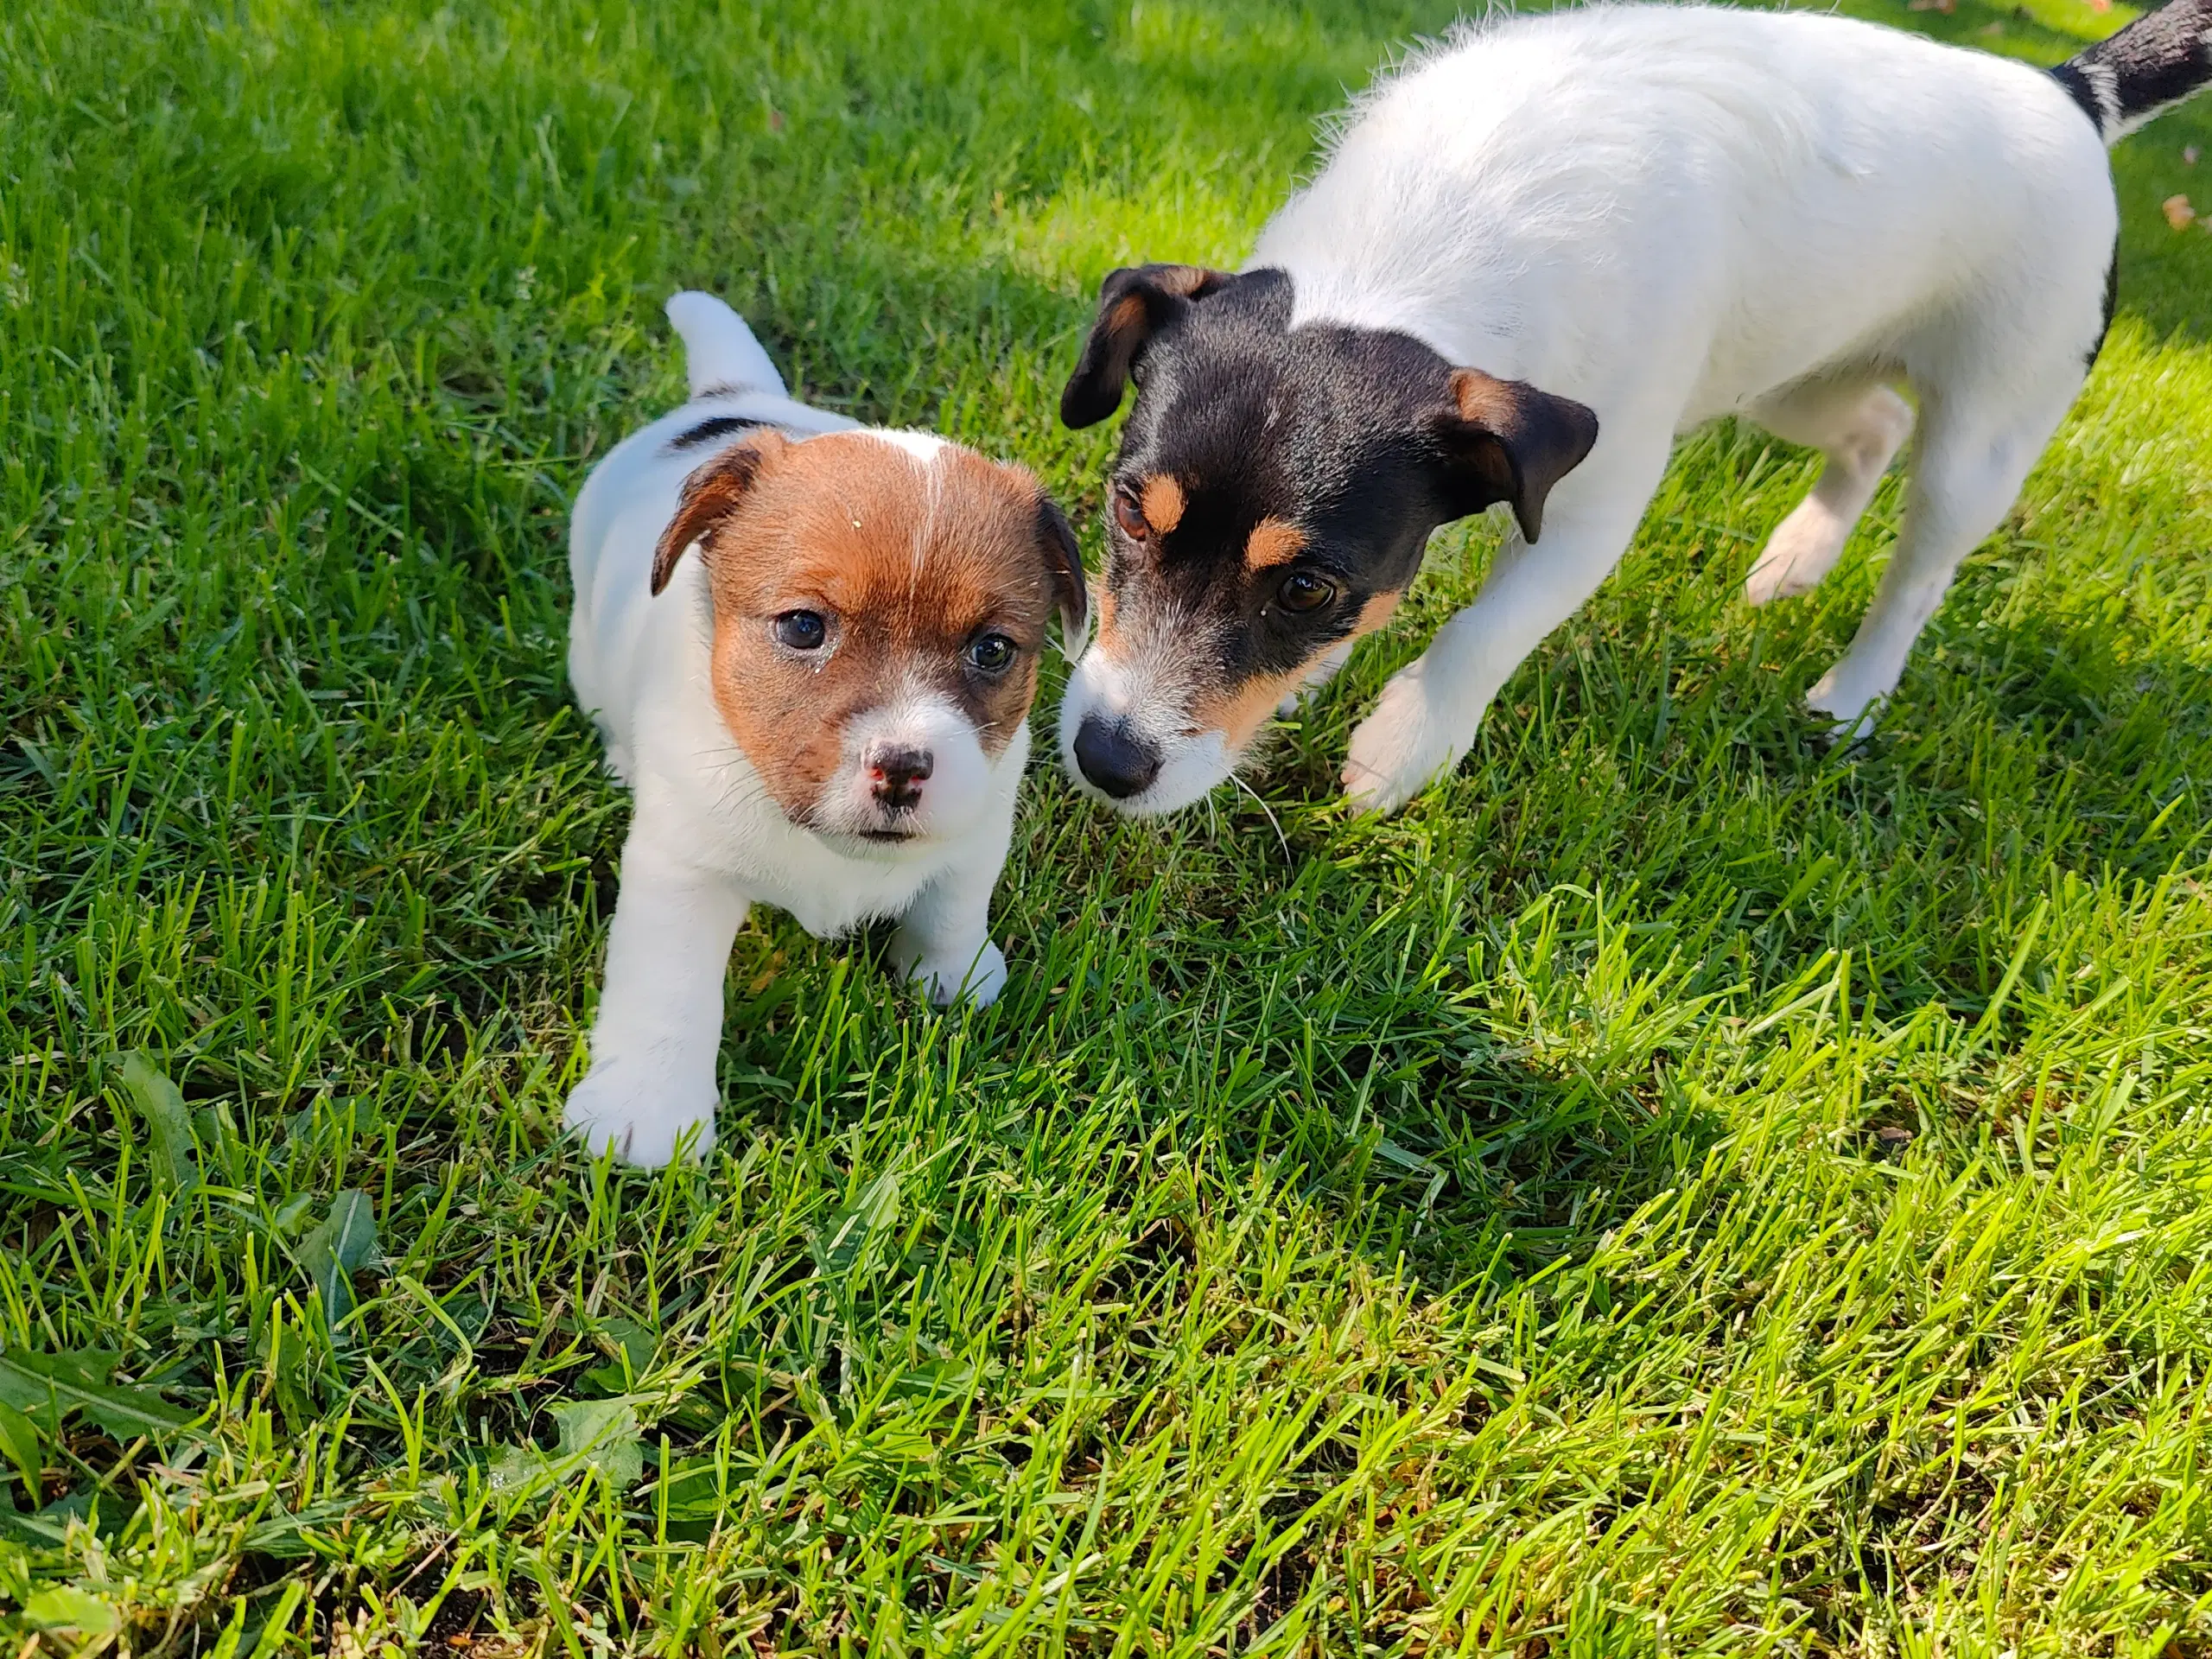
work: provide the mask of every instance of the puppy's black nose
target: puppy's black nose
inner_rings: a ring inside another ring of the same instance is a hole
[[[929,751],[906,748],[880,752],[870,758],[870,778],[874,791],[880,803],[896,811],[910,809],[918,803],[921,792],[919,784],[931,776],[934,758]]]
[[[1072,748],[1083,775],[1099,790],[1120,800],[1141,793],[1153,783],[1160,768],[1160,758],[1156,751],[1139,740],[1125,720],[1105,721],[1094,715],[1085,716],[1078,728]]]

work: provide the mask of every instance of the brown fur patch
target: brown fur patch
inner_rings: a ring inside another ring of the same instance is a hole
[[[1285,564],[1294,559],[1306,545],[1303,532],[1280,518],[1262,518],[1249,536],[1244,550],[1244,563],[1249,569],[1257,571]]]
[[[846,723],[912,685],[940,692],[968,715],[988,755],[1001,753],[1033,701],[1039,652],[1058,598],[1058,553],[1040,543],[1038,486],[1028,473],[948,444],[925,466],[910,452],[868,432],[842,432],[790,444],[759,466],[738,503],[709,528],[703,540],[714,609],[713,691],[723,720],[781,808],[804,823],[842,760]],[[1022,650],[1014,666],[993,681],[970,671],[962,657],[968,642],[987,626],[1008,635]],[[775,640],[774,619],[792,609],[818,611],[829,624],[827,643],[814,652],[792,652]]]
[[[1519,399],[1516,387],[1477,369],[1461,368],[1453,371],[1449,378],[1449,388],[1461,417],[1469,422],[1492,430],[1511,428],[1519,420]]]
[[[1154,474],[1145,480],[1139,494],[1139,503],[1147,525],[1155,535],[1163,535],[1173,531],[1180,522],[1186,505],[1184,490],[1179,481],[1169,474]]]
[[[662,593],[683,553],[737,510],[761,468],[782,454],[790,446],[784,435],[771,429],[727,448],[696,469],[685,480],[675,513],[658,540],[649,588],[654,596]]]
[[[1403,597],[1402,590],[1376,594],[1364,602],[1354,626],[1353,638],[1363,637],[1384,626],[1393,617]]]
[[[1548,394],[1523,383],[1503,381],[1474,368],[1453,370],[1448,386],[1460,420],[1460,429],[1446,441],[1486,491],[1510,503],[1527,543],[1538,541],[1546,498],[1560,480],[1583,461],[1598,439],[1599,426],[1594,412],[1577,402]]]
[[[1231,752],[1243,748],[1288,696],[1297,690],[1324,653],[1319,653],[1296,670],[1283,674],[1255,676],[1223,690],[1200,696],[1192,705],[1192,716],[1199,731],[1222,731]]]
[[[1257,676],[1198,697],[1192,707],[1198,729],[1222,731],[1231,751],[1243,749],[1289,696],[1300,691],[1332,652],[1347,649],[1353,641],[1384,626],[1391,619],[1403,595],[1393,591],[1371,596],[1363,606],[1351,635],[1313,653],[1299,668],[1282,674]]]

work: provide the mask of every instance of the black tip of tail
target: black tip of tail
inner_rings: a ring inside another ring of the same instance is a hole
[[[2212,82],[2212,0],[2174,0],[2079,54],[2051,72],[2109,143]]]

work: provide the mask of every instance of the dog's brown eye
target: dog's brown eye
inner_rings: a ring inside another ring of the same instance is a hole
[[[1286,610],[1299,613],[1311,613],[1328,604],[1337,594],[1336,584],[1324,577],[1306,571],[1290,575],[1278,589],[1278,601]]]
[[[965,654],[969,664],[985,674],[1000,674],[1013,664],[1018,649],[1013,640],[1001,633],[986,633],[970,643]]]
[[[826,638],[826,622],[819,613],[807,610],[794,610],[781,613],[774,619],[774,633],[779,642],[789,649],[802,652],[811,652],[820,648]]]
[[[1117,524],[1123,532],[1133,540],[1143,541],[1150,535],[1150,528],[1135,493],[1125,486],[1116,490],[1113,499],[1113,509]]]

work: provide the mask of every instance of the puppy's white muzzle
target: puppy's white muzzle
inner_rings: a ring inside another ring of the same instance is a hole
[[[1234,764],[1224,732],[1192,730],[1185,714],[1185,693],[1105,653],[1096,645],[1080,658],[1071,676],[1059,715],[1059,740],[1063,762],[1079,791],[1119,812],[1136,817],[1165,814],[1193,804],[1229,778]]]
[[[822,791],[809,822],[819,833],[855,838],[887,850],[908,842],[938,842],[961,838],[976,827],[988,803],[990,767],[975,727],[959,709],[940,695],[907,695],[850,719],[844,730],[840,766]]]

